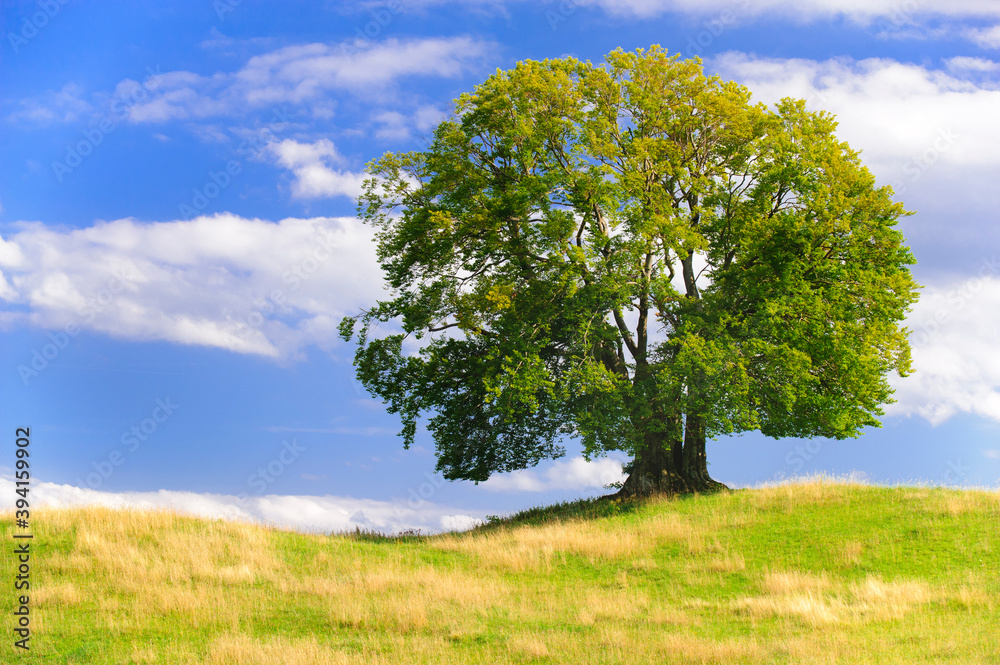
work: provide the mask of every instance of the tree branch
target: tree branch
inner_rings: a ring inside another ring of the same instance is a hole
[[[622,336],[622,339],[634,359],[638,360],[638,350],[621,312],[619,308],[614,308],[613,313],[616,323]]]

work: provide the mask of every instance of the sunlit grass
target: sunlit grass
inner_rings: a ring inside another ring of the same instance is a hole
[[[99,508],[44,509],[34,512],[32,653],[36,662],[71,663],[257,664],[450,663],[1000,663],[1000,550],[1000,498],[996,493],[925,488],[883,488],[816,479],[808,482],[702,496],[629,503],[587,501],[531,511],[466,533],[402,538],[306,535],[237,522],[203,520],[163,511],[145,512]],[[2,594],[3,613],[10,618],[14,593]],[[10,513],[1,527],[7,543],[12,542]],[[6,558],[6,579],[13,579],[11,557]]]

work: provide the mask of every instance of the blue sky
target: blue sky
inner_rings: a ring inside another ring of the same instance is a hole
[[[172,505],[210,515],[246,516],[308,528],[461,528],[481,516],[602,492],[601,485],[618,478],[620,457],[586,463],[570,440],[565,458],[481,484],[445,482],[434,474],[433,442],[423,433],[408,452],[396,436],[398,422],[354,382],[350,348],[335,335],[338,320],[377,299],[383,287],[369,230],[353,218],[364,163],[388,151],[419,149],[456,97],[497,70],[522,60],[570,56],[598,62],[612,49],[660,46],[704,59],[707,70],[745,84],[764,102],[792,95],[838,115],[841,135],[915,214],[901,224],[919,261],[913,272],[925,289],[910,318],[916,374],[893,381],[898,399],[877,428],[852,441],[776,441],[752,434],[709,443],[712,476],[737,487],[816,472],[858,473],[873,481],[1000,485],[1000,263],[1000,189],[1000,4],[985,0],[930,3],[917,0],[596,0],[585,2],[216,2],[3,2],[0,18],[0,345],[3,433],[30,426],[37,492],[53,503],[92,502]],[[0,460],[1,484],[10,485],[12,459]]]

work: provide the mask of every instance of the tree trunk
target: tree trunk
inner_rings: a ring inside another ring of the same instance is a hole
[[[679,473],[691,487],[694,492],[711,492],[723,489],[728,489],[728,487],[710,477],[707,468],[705,425],[703,417],[688,414],[685,423],[684,443],[681,456],[682,460],[678,467]]]
[[[667,435],[661,432],[646,433],[644,449],[637,454],[633,462],[631,473],[617,494],[620,497],[650,496],[657,494],[675,494],[688,493],[693,490],[678,472],[674,462],[674,450],[681,447],[680,439],[675,439],[672,446]]]
[[[678,432],[673,435],[661,432],[647,433],[645,448],[637,454],[633,462],[631,473],[617,494],[621,497],[649,496],[657,494],[683,494],[697,492],[707,493],[729,488],[709,476],[707,467],[704,420],[696,416],[687,416],[683,442]]]

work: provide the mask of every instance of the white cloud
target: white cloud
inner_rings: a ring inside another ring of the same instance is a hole
[[[995,315],[1000,309],[1000,264],[994,256],[984,259],[975,276],[926,288],[907,321],[910,330],[915,372],[907,378],[893,378],[897,402],[886,409],[889,415],[921,416],[935,426],[960,413],[966,413],[1000,421],[1000,322]]]
[[[567,460],[556,460],[542,471],[526,469],[503,474],[495,474],[481,486],[491,491],[523,492],[541,492],[553,490],[579,490],[602,488],[611,483],[623,481],[625,477],[622,471],[622,460],[605,458],[589,461],[580,456]]]
[[[84,100],[84,91],[80,85],[73,83],[65,84],[59,91],[50,91],[38,97],[24,99],[17,102],[20,108],[14,111],[7,116],[8,121],[26,121],[38,124],[48,124],[58,122],[76,122],[94,110],[91,104]]]
[[[838,135],[854,148],[863,150],[863,159],[879,177],[904,185],[917,179],[930,167],[1000,167],[1000,125],[996,121],[1000,92],[995,85],[955,75],[960,68],[978,75],[993,62],[979,59],[951,60],[953,73],[877,58],[855,61],[844,59],[823,61],[755,58],[741,53],[726,53],[710,62],[725,77],[734,79],[748,86],[756,99],[770,103],[787,96],[806,99],[811,109],[831,111],[839,121]]]
[[[401,78],[415,76],[454,77],[466,71],[488,51],[489,44],[467,37],[405,40],[388,39],[361,50],[347,48],[346,44],[339,45],[318,43],[290,46],[250,58],[241,70],[204,76],[182,70],[157,75],[155,88],[149,99],[133,105],[128,120],[137,123],[156,123],[179,119],[195,119],[242,113],[246,108],[286,104],[319,104],[318,116],[327,117],[333,113],[326,97],[333,91],[363,92],[367,98]],[[124,80],[119,86],[118,95],[125,94],[138,83]]]
[[[445,119],[446,115],[444,111],[434,106],[420,106],[415,112],[413,120],[416,127],[419,131],[427,131],[435,128],[441,122]]]
[[[969,39],[983,48],[992,49],[996,49],[1000,48],[1000,24],[992,27],[983,29],[970,29],[966,31],[965,36]]]
[[[297,198],[313,198],[339,196],[344,196],[355,199],[362,193],[363,182],[366,177],[364,173],[335,169],[333,165],[344,162],[329,139],[322,139],[310,144],[287,139],[269,145],[268,149],[275,157],[280,165],[291,170],[294,174],[293,196]]]
[[[613,14],[647,17],[660,15],[669,12],[678,12],[702,16],[717,14],[727,11],[756,15],[771,14],[803,20],[813,20],[845,17],[860,22],[867,22],[879,17],[887,17],[901,23],[915,17],[925,15],[953,17],[967,17],[1000,16],[1000,6],[993,0],[953,0],[931,3],[920,0],[577,0],[576,5],[596,5]]]
[[[401,113],[392,111],[387,111],[379,114],[374,117],[375,122],[380,125],[375,134],[376,138],[383,140],[404,140],[410,137],[409,119]]]
[[[15,306],[3,313],[6,325],[30,325],[58,331],[70,325],[135,341],[158,340],[215,347],[278,358],[294,358],[303,347],[312,343],[329,350],[336,343],[338,319],[381,296],[382,277],[375,255],[372,230],[352,218],[285,219],[277,223],[222,214],[185,221],[141,223],[131,218],[105,222],[84,229],[56,230],[37,223],[23,224],[21,230],[0,242],[0,297]]]
[[[946,63],[949,70],[960,73],[975,72],[987,72],[1000,71],[1000,63],[985,59],[963,56],[959,56],[948,59]]]
[[[404,500],[382,501],[325,495],[316,496],[263,495],[243,498],[227,495],[171,491],[113,493],[46,482],[35,482],[32,486],[33,506],[63,507],[97,505],[121,509],[131,508],[144,510],[164,508],[205,518],[249,521],[307,532],[345,532],[358,528],[394,534],[409,529],[418,529],[425,533],[468,529],[481,522],[484,516],[477,511],[468,511],[422,501],[417,509]],[[0,510],[13,510],[15,496],[13,479],[0,478]]]
[[[379,126],[375,133],[376,137],[382,140],[405,140],[410,138],[414,129],[421,133],[427,133],[445,119],[446,114],[437,107],[428,105],[419,107],[410,116],[394,111],[386,111],[374,116],[374,120]]]

